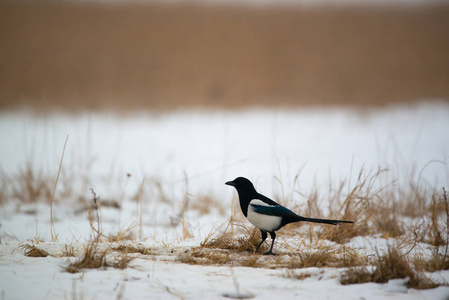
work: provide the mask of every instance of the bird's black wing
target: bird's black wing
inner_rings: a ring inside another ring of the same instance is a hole
[[[254,212],[261,214],[274,216],[285,217],[300,217],[290,210],[280,205],[272,206],[268,206],[253,204],[249,204],[254,208]]]
[[[285,207],[281,205],[267,197],[259,193],[257,198],[270,206],[257,205],[253,205],[255,212],[262,214],[269,215],[278,216],[283,218],[283,225],[294,222],[302,220],[302,217]]]
[[[271,206],[281,206],[278,203],[265,196],[261,194],[257,194],[257,197],[254,199],[258,199],[262,201]]]

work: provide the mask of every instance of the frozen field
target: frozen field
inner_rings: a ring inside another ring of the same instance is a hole
[[[281,234],[274,248],[281,254],[277,257],[257,257],[257,268],[243,267],[239,264],[227,263],[205,266],[186,263],[185,257],[211,234],[224,230],[233,212],[232,204],[236,197],[234,190],[224,185],[225,181],[244,176],[252,180],[260,192],[298,209],[304,215],[311,194],[316,191],[321,195],[318,204],[326,215],[329,204],[326,195],[344,182],[344,194],[356,187],[359,173],[370,174],[381,168],[388,168],[375,184],[381,186],[387,182],[394,182],[393,186],[399,190],[414,181],[421,191],[438,191],[449,183],[448,157],[449,153],[449,107],[446,103],[423,103],[419,105],[360,110],[336,108],[280,109],[275,110],[259,109],[235,111],[182,111],[152,114],[142,113],[119,115],[112,113],[49,114],[45,116],[22,112],[0,112],[0,166],[1,170],[0,227],[0,299],[185,299],[254,297],[258,299],[393,299],[449,299],[449,287],[423,290],[407,289],[405,279],[391,280],[385,284],[369,283],[343,286],[338,279],[347,268],[316,267],[295,269],[296,275],[307,274],[302,280],[292,277],[288,270],[279,266],[281,261],[290,259],[289,252],[313,252],[316,247],[342,247],[328,240],[307,240],[308,226],[302,226],[298,234]],[[83,246],[93,238],[92,223],[88,218],[92,197],[92,188],[105,205],[101,209],[101,227],[104,235],[103,248],[110,248],[109,259],[116,257],[113,248],[123,242],[150,249],[151,254],[130,254],[134,258],[127,269],[93,269],[74,274],[65,272],[63,267],[76,259],[66,254],[68,246],[78,257],[83,251]],[[401,240],[379,234],[353,237],[346,245],[362,256],[368,257],[387,250],[388,246]],[[67,135],[68,139],[53,205],[54,232],[50,228],[50,200]],[[427,243],[417,243],[411,252],[414,256],[430,257],[434,248]],[[22,245],[34,245],[48,252],[48,257],[26,257]],[[46,187],[35,198],[25,197],[28,182],[41,182]],[[449,271],[438,271],[426,274],[438,282],[449,282]],[[402,221],[409,227],[416,226],[421,220],[403,217]],[[440,224],[445,237],[445,219],[441,216]],[[239,254],[239,259],[250,259],[251,254]],[[234,216],[240,220],[238,208]],[[406,250],[412,247],[408,240]]]
[[[424,104],[371,110],[337,109],[247,110],[237,111],[205,111],[175,112],[163,114],[132,114],[120,116],[111,113],[58,114],[42,116],[20,112],[2,112],[0,120],[0,165],[4,173],[11,175],[30,165],[32,169],[55,178],[66,137],[69,135],[62,170],[69,174],[82,175],[90,179],[89,186],[76,188],[93,188],[104,197],[117,197],[117,192],[135,193],[144,178],[148,179],[155,178],[173,192],[185,192],[187,179],[189,191],[192,195],[212,194],[224,201],[232,196],[232,191],[223,183],[238,176],[245,176],[262,186],[267,194],[280,193],[280,185],[274,177],[280,177],[285,190],[291,190],[294,176],[299,175],[295,188],[307,191],[316,184],[323,185],[331,180],[338,183],[358,174],[360,170],[374,171],[380,167],[390,169],[391,178],[406,180],[420,176],[420,180],[433,186],[442,186],[448,182],[447,163],[449,147],[447,131],[449,124],[449,106],[442,104]],[[132,175],[125,189],[126,174]]]

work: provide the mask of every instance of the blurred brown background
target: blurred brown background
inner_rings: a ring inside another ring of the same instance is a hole
[[[449,5],[383,6],[297,7],[200,5],[178,4],[115,4],[37,3],[0,3],[0,105],[2,109],[27,106],[39,107],[136,109],[143,108],[155,109],[192,106],[235,107],[250,105],[312,105],[316,104],[351,105],[380,105],[388,103],[436,98],[449,99]]]

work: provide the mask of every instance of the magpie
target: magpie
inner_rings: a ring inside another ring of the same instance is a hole
[[[234,186],[238,192],[240,205],[242,212],[248,221],[260,229],[261,233],[262,239],[256,249],[257,250],[267,238],[267,232],[269,232],[272,239],[270,250],[263,255],[273,254],[272,250],[276,236],[275,231],[288,224],[291,223],[303,221],[336,225],[342,223],[353,223],[352,221],[334,220],[326,219],[308,218],[300,216],[295,213],[256,191],[251,181],[243,177],[239,177],[224,184]]]

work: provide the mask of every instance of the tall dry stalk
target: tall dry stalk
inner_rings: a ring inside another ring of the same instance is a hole
[[[186,193],[184,197],[182,208],[181,217],[181,223],[183,228],[182,232],[183,236],[183,240],[184,239],[192,238],[193,236],[189,229],[189,227],[185,219],[185,215],[188,205],[188,194]]]
[[[443,268],[445,261],[447,257],[449,242],[449,209],[446,190],[443,186],[443,197],[445,205],[446,219],[446,224],[447,228],[446,229],[446,242],[444,256],[442,261],[441,268]]]
[[[90,211],[89,214],[90,225],[94,235],[95,241],[97,245],[100,241],[102,234],[102,230],[101,209],[101,203],[100,198],[96,195],[95,191],[91,188],[91,192],[93,196],[93,200],[94,208],[96,212],[97,225],[97,229],[94,228],[93,223],[93,216],[92,218]]]
[[[137,211],[138,217],[137,215],[138,220],[139,234],[139,240],[142,241],[143,224],[142,223],[142,198],[144,185],[145,181],[145,176],[142,181],[137,199]]]
[[[54,225],[53,214],[53,203],[57,185],[59,178],[62,166],[64,156],[67,143],[69,136],[70,135],[67,135],[65,141],[61,158],[55,183],[54,186],[52,195],[50,203],[50,228],[51,238],[53,242],[57,240],[57,236]]]

